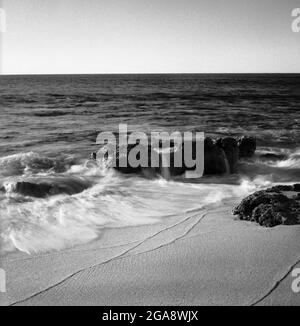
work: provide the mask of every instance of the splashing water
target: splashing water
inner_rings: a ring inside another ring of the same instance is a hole
[[[238,200],[250,193],[270,186],[277,182],[276,177],[286,175],[287,169],[295,173],[299,168],[299,150],[290,154],[288,158],[275,163],[265,163],[262,170],[271,172],[253,176],[244,172],[253,170],[248,168],[252,164],[257,172],[262,163],[254,161],[246,163],[246,168],[240,176],[209,177],[196,180],[177,178],[171,181],[168,174],[166,179],[148,179],[132,175],[128,176],[121,175],[113,170],[108,170],[92,161],[84,161],[71,165],[71,158],[50,159],[35,153],[26,153],[0,158],[0,202],[1,246],[2,254],[16,249],[28,253],[62,249],[89,242],[99,237],[105,228],[116,228],[157,223],[162,219],[174,216],[179,218],[191,210],[201,210],[210,204],[219,205],[225,200],[234,199]],[[67,183],[72,184],[77,181],[88,183],[89,187],[81,192],[71,195],[62,193],[42,198],[35,198],[24,193],[20,194],[14,191],[16,182],[21,181],[41,182],[46,179],[48,183],[58,185]],[[293,176],[294,182],[297,177]]]

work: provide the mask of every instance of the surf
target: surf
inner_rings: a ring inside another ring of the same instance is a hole
[[[1,246],[2,254],[17,250],[30,254],[70,248],[96,240],[106,228],[118,228],[159,223],[163,219],[171,217],[181,220],[188,212],[200,212],[210,205],[218,206],[233,200],[238,200],[255,191],[269,187],[279,182],[289,184],[299,177],[299,149],[286,153],[281,160],[263,162],[258,156],[250,160],[241,163],[239,174],[203,177],[198,179],[185,179],[183,175],[171,178],[167,166],[160,176],[146,175],[124,175],[93,160],[75,160],[61,156],[51,158],[33,152],[17,154],[0,158],[0,202]],[[51,193],[46,192],[45,196],[35,197],[29,192],[17,190],[17,184],[46,185],[64,190]]]

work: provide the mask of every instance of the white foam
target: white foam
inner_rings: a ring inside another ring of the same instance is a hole
[[[10,250],[14,248],[29,253],[53,250],[58,250],[91,241],[98,237],[105,227],[121,227],[156,223],[160,220],[169,216],[182,216],[188,211],[202,208],[213,203],[220,203],[223,199],[235,196],[239,193],[238,186],[226,185],[193,184],[162,180],[149,180],[136,177],[124,178],[115,173],[108,173],[107,175],[99,177],[98,182],[92,187],[79,194],[71,196],[63,195],[56,196],[45,199],[35,199],[23,202],[16,202],[12,197],[0,202],[0,214],[2,225],[1,235],[3,250]],[[80,171],[89,174],[86,170],[76,167],[69,172]]]
[[[45,199],[23,198],[12,196],[14,184],[19,179],[9,177],[4,183],[7,197],[0,200],[1,242],[2,251],[17,250],[30,253],[53,250],[58,250],[91,241],[97,238],[106,227],[114,228],[155,223],[170,216],[176,216],[180,219],[191,210],[200,210],[211,204],[221,204],[223,200],[235,198],[238,200],[257,190],[266,188],[273,185],[272,175],[258,176],[252,180],[245,177],[237,184],[225,184],[230,181],[229,176],[222,178],[218,177],[197,183],[193,180],[166,180],[162,178],[152,180],[130,176],[123,176],[112,169],[108,170],[94,161],[88,161],[83,164],[73,166],[63,174],[63,178],[77,177],[88,182],[92,182],[92,186],[81,193],[72,196],[64,195],[53,196]],[[21,164],[22,168],[28,160],[41,158],[32,152],[27,154],[17,155],[0,160],[0,165],[4,162],[26,162]],[[45,177],[45,173],[33,176],[38,180]],[[51,174],[50,179],[60,178],[62,175]],[[22,175],[22,180],[26,181],[28,176]],[[216,179],[224,184],[215,184]]]

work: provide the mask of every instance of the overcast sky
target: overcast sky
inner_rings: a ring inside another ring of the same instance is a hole
[[[293,8],[300,7],[300,0],[3,0],[7,18],[7,31],[3,35],[3,39],[1,52],[3,57],[3,74],[80,73],[214,73],[235,72],[300,72],[300,33],[293,33],[291,28],[292,20],[291,13]]]

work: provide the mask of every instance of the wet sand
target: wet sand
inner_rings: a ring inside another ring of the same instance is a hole
[[[170,217],[156,224],[143,226],[104,230],[100,238],[91,243],[60,251],[29,255],[20,252],[10,253],[1,258],[3,267],[7,274],[7,296],[1,295],[1,304],[8,305],[253,305],[257,304],[262,305],[300,305],[300,294],[294,294],[291,288],[292,282],[291,270],[295,267],[300,267],[300,226],[281,226],[270,229],[261,227],[249,222],[237,221],[231,213],[234,202],[228,202],[219,207],[212,207],[206,210],[188,213],[180,218]]]

